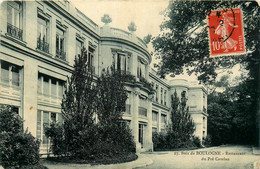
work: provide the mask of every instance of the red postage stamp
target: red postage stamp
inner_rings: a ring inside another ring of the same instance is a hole
[[[230,9],[214,11],[211,11],[209,15],[208,16],[209,36],[210,48],[210,57],[222,56],[229,55],[236,55],[245,53],[245,42],[243,30],[242,14],[240,9],[236,8],[237,9]]]

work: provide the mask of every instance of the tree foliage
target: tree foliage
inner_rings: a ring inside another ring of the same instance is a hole
[[[215,91],[209,94],[208,99],[208,133],[212,138],[212,145],[228,144],[253,144],[257,142],[256,129],[257,120],[256,116],[255,111],[257,104],[253,99],[257,96],[253,96],[253,91],[256,90],[252,87],[255,85],[247,81],[243,81],[238,84],[239,85],[231,86],[227,80],[223,84],[220,79],[220,81],[215,83],[220,88],[222,83],[222,85],[227,86],[224,91]],[[224,78],[220,78],[223,80]]]
[[[153,35],[149,34],[143,38],[143,41],[147,44],[149,44],[151,40],[152,36]]]
[[[88,65],[88,60],[87,53],[83,48],[81,55],[76,56],[73,71],[71,77],[68,78],[68,82],[62,102],[62,112],[64,119],[64,124],[53,124],[45,129],[45,134],[50,138],[52,143],[51,150],[54,155],[59,157],[68,158],[68,157],[74,160],[99,160],[105,158],[113,158],[121,155],[126,156],[134,152],[135,152],[135,144],[130,129],[123,124],[122,114],[125,109],[125,103],[127,96],[124,84],[126,77],[112,68],[111,71],[104,71],[101,76],[94,81],[92,69]],[[97,124],[95,117],[98,117]]]
[[[177,75],[183,73],[185,69],[188,74],[195,73],[198,77],[199,80],[207,84],[212,84],[217,76],[220,70],[231,69],[234,65],[238,64],[242,65],[248,72],[248,76],[243,78],[241,83],[236,87],[227,89],[225,97],[233,96],[231,99],[232,103],[234,110],[228,110],[224,107],[228,112],[233,112],[233,116],[237,116],[233,120],[246,126],[243,130],[244,135],[239,135],[242,137],[246,135],[252,137],[257,134],[247,135],[250,133],[258,133],[256,130],[256,123],[259,123],[259,119],[256,113],[259,107],[259,55],[260,55],[259,50],[259,5],[254,1],[171,1],[168,7],[165,11],[165,16],[167,19],[161,25],[162,34],[154,38],[152,42],[156,52],[155,54],[161,58],[161,62],[157,66],[161,75],[168,74]],[[207,16],[211,11],[216,10],[230,9],[231,8],[240,8],[243,14],[243,23],[244,35],[246,43],[246,54],[242,54],[238,56],[215,57],[211,58],[209,56],[209,46],[208,27],[206,23]],[[243,120],[245,119],[250,120],[250,121]]]
[[[169,125],[167,127],[167,132],[165,133],[153,133],[153,138],[154,150],[171,150],[177,148],[195,147],[199,147],[201,146],[201,142],[199,138],[195,136],[194,137],[195,126],[193,121],[189,113],[189,109],[186,105],[187,99],[185,95],[185,92],[182,92],[181,97],[181,99],[178,98],[176,89],[174,93],[171,97],[172,101],[171,104],[171,121]]]
[[[100,78],[98,78],[97,83],[97,93],[98,91],[96,102],[97,113],[99,121],[102,125],[106,125],[110,124],[117,123],[122,120],[122,114],[125,110],[125,105],[127,97],[127,94],[124,85],[124,75],[121,74],[121,72],[115,71],[113,67],[111,67],[111,71],[107,70],[107,71],[104,70]]]
[[[194,133],[195,129],[195,126],[193,121],[189,113],[189,109],[186,105],[187,99],[184,92],[181,93],[181,99],[178,98],[176,90],[175,90],[174,94],[170,97],[172,97],[171,108],[171,122],[169,128],[169,133],[174,136],[172,137],[179,138],[184,142],[185,142],[189,141],[192,137]]]
[[[238,63],[244,64],[250,72],[250,77],[257,79],[259,72],[259,48],[256,47],[259,46],[259,7],[257,3],[252,1],[173,1],[169,3],[168,9],[165,12],[166,21],[161,24],[161,29],[163,33],[155,38],[152,43],[158,56],[161,57],[161,62],[158,66],[160,75],[172,73],[174,75],[181,74],[185,68],[189,74],[194,73],[199,75],[198,79],[207,83],[215,79],[217,75],[217,70],[223,68],[229,68]],[[245,35],[247,52],[246,55],[209,58],[209,49],[208,28],[206,24],[206,19],[209,12],[218,9],[229,9],[232,8],[241,8],[243,12],[244,31]]]
[[[27,130],[23,132],[23,122],[20,116],[14,111],[14,107],[10,106],[5,106],[0,112],[0,160],[2,165],[7,169],[12,168],[12,169],[29,168],[44,168],[39,163],[40,158],[39,151],[39,143]]]
[[[74,70],[72,73],[71,77],[68,77],[67,85],[65,87],[65,93],[63,97],[61,106],[62,108],[62,113],[64,120],[65,142],[67,146],[67,151],[70,155],[74,155],[78,149],[78,144],[77,140],[79,140],[83,131],[91,127],[95,123],[93,118],[95,109],[95,104],[96,92],[93,79],[93,73],[91,68],[88,63],[89,62],[87,52],[85,49],[82,49],[81,54],[76,56],[74,62]]]

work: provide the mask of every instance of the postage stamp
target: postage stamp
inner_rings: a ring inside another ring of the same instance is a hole
[[[210,57],[222,56],[231,55],[237,55],[245,53],[245,42],[243,28],[242,14],[241,9],[237,8],[235,9],[228,9],[211,11],[208,16],[209,35],[210,51]]]

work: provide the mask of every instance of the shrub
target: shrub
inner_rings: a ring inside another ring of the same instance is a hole
[[[211,136],[210,135],[206,135],[208,136],[204,139],[203,140],[203,145],[207,147],[211,146],[212,144]]]
[[[167,149],[169,147],[167,141],[167,135],[164,133],[162,133],[154,132],[152,138],[154,149],[154,150]]]
[[[67,148],[66,147],[64,136],[64,131],[63,126],[59,123],[57,124],[53,123],[49,126],[51,127],[45,127],[45,133],[46,137],[50,138],[51,142],[51,144],[50,151],[56,156],[62,156],[66,155]]]
[[[196,136],[195,136],[191,139],[193,139],[193,142],[195,146],[199,148],[202,147],[200,138]]]
[[[23,122],[21,118],[13,111],[13,107],[11,106],[5,106],[5,108],[1,110],[0,115],[0,155],[2,163],[2,165],[6,168],[22,168],[25,166],[30,166],[39,165],[39,142],[26,130],[24,133],[22,129]]]

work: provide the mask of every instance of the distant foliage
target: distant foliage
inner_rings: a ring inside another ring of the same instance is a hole
[[[149,44],[151,40],[152,36],[153,35],[149,34],[143,38],[143,41],[147,44]]]
[[[24,133],[23,128],[23,122],[19,115],[14,111],[12,106],[5,106],[0,112],[0,156],[2,164],[6,169],[11,168],[15,169],[26,168],[41,168],[39,161],[40,158],[39,153],[39,142],[26,130]]]
[[[208,128],[208,132],[211,136],[212,145],[231,144],[256,144],[259,139],[257,136],[256,131],[257,119],[255,110],[257,106],[257,102],[254,101],[258,97],[257,89],[254,82],[250,80],[246,80],[232,86],[226,82],[217,82],[216,86],[219,88],[222,88],[222,86],[226,86],[222,92],[214,91],[208,95]]]

